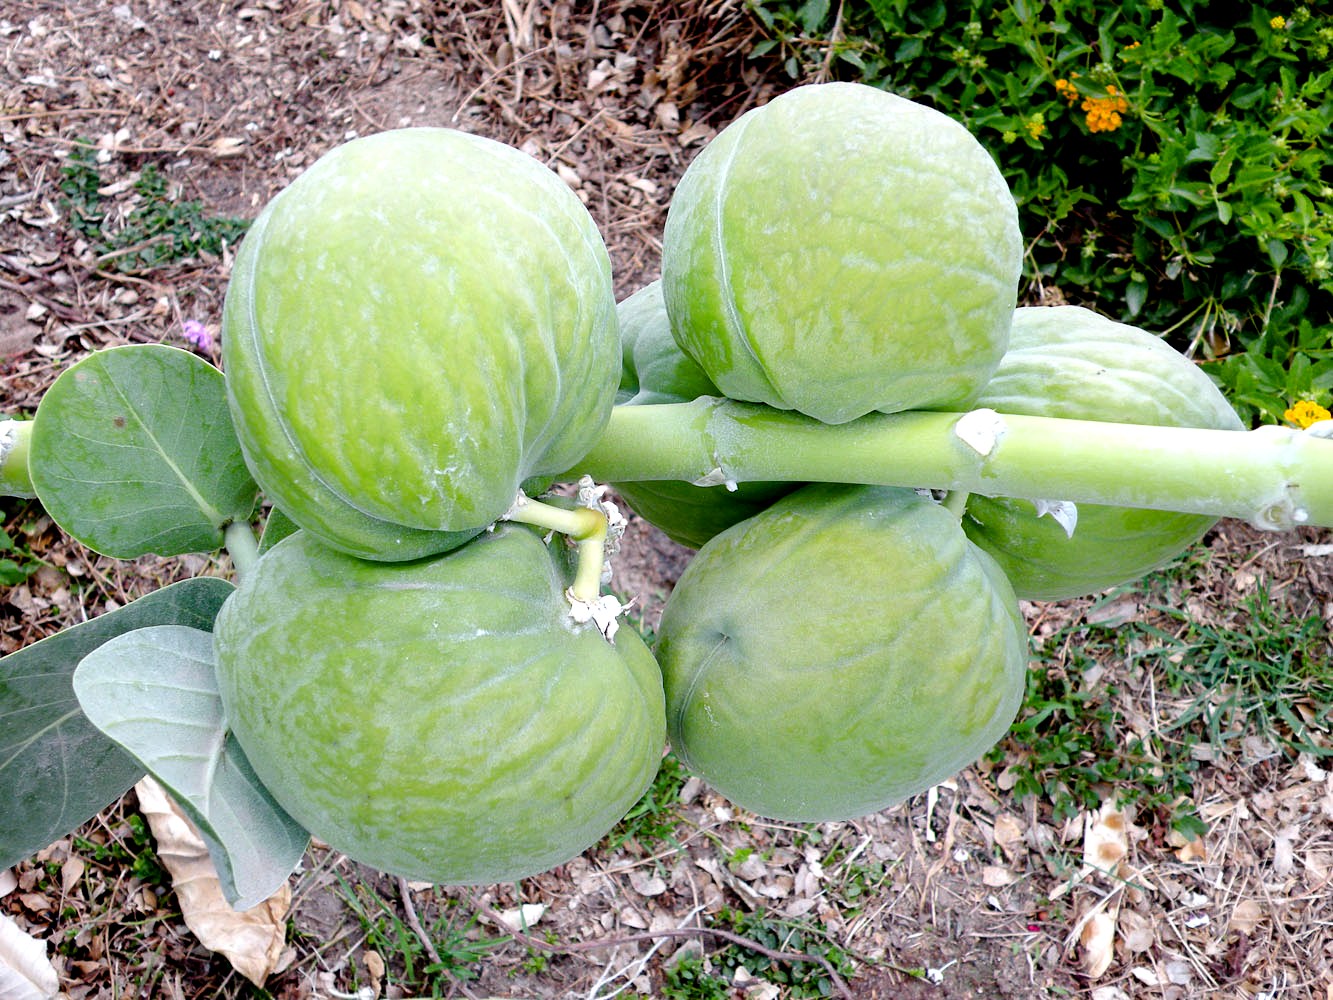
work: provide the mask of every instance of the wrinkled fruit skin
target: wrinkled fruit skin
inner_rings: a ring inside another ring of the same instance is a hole
[[[689,165],[672,199],[663,240],[663,283],[674,336],[726,396],[802,412],[826,423],[841,423],[874,411],[962,408],[983,387],[1004,353],[1021,267],[1022,248],[1014,199],[991,157],[964,127],[938,112],[866,85],[834,83],[795,88],[730,124]]]
[[[342,853],[385,872],[440,884],[477,884],[516,880],[562,863],[599,840],[638,800],[659,767],[665,736],[660,676],[652,656],[632,629],[620,628],[613,648],[593,627],[570,624],[558,564],[534,531],[507,523],[446,555],[407,564],[370,563],[330,550],[303,531],[282,541],[265,555],[220,612],[215,628],[219,683],[228,722],[261,780],[294,819]]]
[[[1156,336],[1075,306],[1021,308],[1016,310],[1008,353],[977,403],[1003,413],[1153,425],[1243,430],[1242,422],[1206,374]],[[1038,517],[1035,506],[1027,500],[973,496],[969,499],[963,525],[972,541],[990,553],[1005,571],[1020,599],[1054,600],[1091,594],[1138,578],[1175,558],[1204,534],[1217,520],[1206,515],[1081,504],[1072,539],[1051,516]]]
[[[614,399],[619,344],[609,260],[597,228],[579,200],[557,176],[516,148],[448,129],[413,128],[357,139],[329,152],[274,199],[258,218],[238,253],[224,309],[223,351],[232,410],[248,465],[266,494],[297,523],[333,546],[368,559],[410,559],[455,547],[506,512],[523,480],[564,471],[587,452],[609,418]]]
[[[665,607],[656,652],[664,675],[669,739],[680,760],[738,805],[764,816],[791,821],[831,821],[869,814],[928,788],[971,763],[1003,736],[1022,702],[1027,658],[1026,633],[1013,592],[994,562],[966,539],[953,514],[910,490],[812,484],[711,540],[690,563]]]
[[[621,302],[617,308],[621,332],[622,374],[616,402],[627,405],[668,404],[689,401],[699,397],[722,395],[700,367],[678,347],[671,333],[660,281],[654,281]],[[717,533],[761,511],[799,486],[794,483],[748,482],[729,490],[723,485],[703,487],[677,481],[638,481],[611,484],[632,510],[678,543],[696,550]]]

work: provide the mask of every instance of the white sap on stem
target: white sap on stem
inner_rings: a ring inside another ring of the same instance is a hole
[[[579,624],[592,623],[612,645],[619,617],[628,607],[613,596],[601,593],[602,584],[609,580],[610,568],[608,559],[616,550],[626,522],[618,508],[604,498],[607,487],[596,485],[590,477],[582,476],[578,483],[578,508],[570,510],[531,499],[520,490],[510,508],[501,519],[524,523],[566,534],[578,544],[575,581],[564,593],[570,604],[570,619]]]
[[[1001,441],[1007,429],[1004,418],[994,410],[981,408],[964,413],[954,425],[954,434],[966,445],[983,458],[989,457]]]

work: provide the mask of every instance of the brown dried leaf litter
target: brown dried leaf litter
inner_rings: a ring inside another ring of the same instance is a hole
[[[1288,761],[1255,744],[1241,766],[1203,761],[1195,802],[1209,834],[1191,842],[1121,808],[1109,788],[1102,809],[1056,824],[1047,807],[1002,792],[1001,772],[979,767],[893,810],[857,821],[799,829],[744,815],[694,781],[685,787],[674,844],[656,842],[599,849],[524,884],[469,891],[399,886],[318,849],[293,883],[292,965],[267,977],[274,997],[326,997],[367,985],[379,996],[402,995],[400,957],[371,948],[347,896],[433,930],[456,920],[473,939],[525,925],[560,944],[539,971],[529,949],[514,941],[489,952],[476,983],[456,982],[455,996],[655,995],[672,956],[713,954],[718,940],[641,936],[696,927],[725,906],[798,922],[843,947],[861,967],[850,988],[860,997],[1047,997],[1058,988],[1100,999],[1214,996],[1328,998],[1333,975],[1331,898],[1333,782],[1318,761]],[[321,153],[351,136],[414,123],[458,127],[508,141],[546,162],[581,196],[605,233],[623,296],[655,276],[666,206],[683,166],[719,127],[788,85],[773,66],[745,59],[744,44],[755,30],[739,0],[724,2],[266,2],[235,4],[10,0],[0,15],[0,389],[5,410],[31,410],[57,372],[89,351],[131,341],[177,343],[187,318],[217,330],[230,253],[142,273],[116,271],[68,227],[61,205],[61,166],[77,144],[90,143],[102,174],[102,200],[113,228],[135,205],[134,180],[150,162],[162,169],[182,198],[201,200],[212,214],[248,216]],[[69,996],[243,997],[243,979],[186,928],[184,896],[112,856],[138,851],[136,798],[132,796],[17,869],[0,911],[47,948]],[[228,572],[224,559],[107,561],[64,539],[36,505],[4,502],[5,529],[47,566],[0,597],[0,653],[186,575]],[[1333,614],[1333,562],[1317,553],[1327,535],[1261,536],[1232,526],[1212,537],[1208,561],[1178,599],[1194,619],[1218,625],[1235,620],[1239,598],[1263,581],[1292,615]],[[685,555],[640,522],[619,578],[623,590],[660,609]],[[1133,599],[1103,606],[1090,601],[1028,608],[1032,629],[1048,634],[1073,622],[1131,620],[1152,611]],[[1172,707],[1122,663],[1104,662],[1098,679],[1128,691],[1120,707],[1136,729],[1157,726]],[[775,987],[756,979],[736,984],[735,996],[773,997]]]

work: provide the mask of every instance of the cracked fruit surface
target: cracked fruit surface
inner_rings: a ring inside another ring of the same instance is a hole
[[[937,111],[863,84],[831,83],[796,88],[737,119],[704,148],[685,171],[670,205],[663,245],[663,285],[674,336],[726,396],[805,413],[826,423],[841,423],[874,411],[962,408],[983,387],[1004,352],[1021,268],[1022,248],[1014,199],[992,158],[964,127]]]
[[[604,835],[637,801],[659,767],[665,737],[661,680],[652,656],[632,629],[621,628],[612,647],[594,627],[569,621],[562,565],[530,528],[504,524],[446,555],[409,563],[371,563],[331,550],[301,531],[268,551],[221,611],[215,629],[219,684],[229,724],[261,780],[296,821],[349,857],[391,874],[443,884],[480,884],[524,878],[573,858]]]
[[[977,403],[1004,413],[1151,425],[1243,430],[1243,425],[1222,393],[1202,370],[1153,334],[1108,319],[1081,307],[1020,307],[1015,314],[1009,350]],[[1138,578],[1172,560],[1200,538],[1218,519],[1205,515],[1079,503],[1077,522],[1072,537],[1050,516],[1038,516],[1034,503],[1024,499],[973,496],[969,498],[962,525],[970,538],[997,559],[1021,599],[1054,600],[1086,595]]]
[[[811,484],[710,540],[687,567],[663,611],[656,652],[664,675],[669,739],[680,760],[735,803],[760,815],[790,821],[837,821],[875,812],[937,783],[971,763],[1003,736],[1022,702],[1027,658],[1026,632],[1012,590],[993,560],[968,540],[950,511],[905,489]]]
[[[329,152],[276,197],[259,216],[239,251],[225,303],[223,349],[232,411],[248,465],[266,494],[297,523],[335,547],[369,559],[408,559],[452,548],[504,514],[524,480],[563,471],[583,456],[605,426],[614,398],[619,347],[609,260],[596,226],[580,201],[557,176],[526,154],[496,141],[447,129],[413,127],[356,139]]]
[[[687,402],[702,396],[722,396],[700,367],[680,349],[672,336],[660,281],[654,281],[621,302],[617,308],[621,332],[622,372],[617,401],[630,406]],[[636,481],[612,484],[617,493],[639,515],[678,543],[697,550],[710,538],[734,524],[756,514],[797,487],[798,483],[746,482],[729,489],[725,485],[701,486],[679,481]]]

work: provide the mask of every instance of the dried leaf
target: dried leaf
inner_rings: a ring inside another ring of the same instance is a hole
[[[1000,866],[987,865],[982,868],[982,881],[984,885],[991,887],[1004,887],[1018,881],[1019,876],[1013,872]]]
[[[995,818],[993,827],[995,842],[1010,859],[1014,858],[1022,848],[1024,837],[1024,829],[1019,820],[1010,813],[999,813]]]
[[[629,880],[632,888],[640,895],[646,897],[658,896],[666,892],[668,887],[666,883],[661,877],[639,869],[634,869],[629,872]]]
[[[1132,953],[1146,952],[1155,944],[1155,924],[1150,917],[1136,910],[1124,909],[1119,914],[1119,930],[1126,949]]]
[[[0,1000],[50,1000],[59,994],[58,974],[46,956],[46,945],[27,934],[7,915],[0,913]]]
[[[227,137],[223,136],[214,140],[210,147],[209,152],[216,158],[228,158],[241,155],[245,149],[245,140],[240,137]]]
[[[1294,842],[1299,833],[1296,826],[1287,826],[1278,831],[1274,836],[1273,869],[1280,876],[1290,875],[1294,866]]]
[[[1252,935],[1264,918],[1264,914],[1256,899],[1245,899],[1238,903],[1234,909],[1230,919],[1230,929],[1243,934]]]
[[[1090,917],[1084,925],[1079,939],[1083,949],[1083,962],[1087,975],[1095,980],[1107,971],[1114,957],[1114,941],[1116,918],[1111,914],[1102,909]]]
[[[369,950],[363,954],[363,960],[370,983],[370,987],[375,996],[379,997],[386,969],[386,965],[382,956],[377,951]]]
[[[81,880],[85,870],[86,864],[83,859],[76,855],[68,858],[61,867],[62,891],[68,895]]]
[[[155,781],[147,777],[135,786],[140,808],[156,840],[159,859],[170,874],[185,923],[204,947],[225,956],[235,969],[258,987],[283,964],[287,913],[291,902],[290,887],[285,885],[266,901],[246,911],[236,911],[227,902],[206,844],[182,812]]]
[[[1176,830],[1170,830],[1167,835],[1167,843],[1177,850],[1175,852],[1178,859],[1183,862],[1191,862],[1196,861],[1203,862],[1207,860],[1207,849],[1205,841],[1199,837],[1188,838]]]
[[[522,904],[520,907],[503,911],[497,915],[499,922],[512,931],[521,931],[537,923],[547,910],[545,904]]]
[[[1083,863],[1092,868],[1113,873],[1128,853],[1128,832],[1129,822],[1125,813],[1118,808],[1114,800],[1108,800],[1096,814],[1089,813],[1085,827]]]

